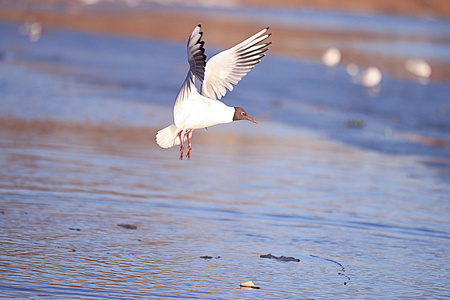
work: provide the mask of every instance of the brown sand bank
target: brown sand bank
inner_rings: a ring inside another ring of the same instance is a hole
[[[258,5],[271,7],[276,6],[326,10],[347,11],[374,13],[385,13],[402,15],[421,16],[432,16],[450,18],[450,6],[448,0],[402,0],[398,1],[384,0],[354,0],[346,1],[324,0],[281,0],[277,1],[241,0],[238,2],[250,5],[258,6]]]
[[[433,17],[450,18],[450,6],[448,0],[403,0],[399,1],[385,0],[343,0],[339,1],[333,0],[243,0],[231,0],[225,2],[225,4],[259,7],[266,7],[291,8],[308,9],[357,12],[370,13],[381,13],[416,16]],[[60,5],[61,3],[70,5],[74,7],[79,6],[83,2],[80,0],[4,0],[5,3],[22,5],[24,3],[40,3],[44,5]],[[224,0],[209,0],[204,3],[212,6],[216,5],[224,7]],[[183,0],[183,4],[197,4],[202,1],[194,0]]]
[[[35,9],[35,4],[31,5],[26,1],[18,1],[13,5],[7,6],[0,10],[0,16],[1,20],[16,21],[34,20],[42,23],[44,27],[59,27],[99,33],[117,34],[145,38],[156,38],[184,42],[195,24],[202,23],[205,34],[205,39],[208,46],[221,47],[227,47],[246,37],[250,34],[266,26],[271,26],[272,40],[271,52],[292,57],[315,60],[320,60],[327,47],[335,41],[345,46],[347,42],[382,42],[387,44],[400,40],[404,42],[435,43],[439,42],[450,43],[450,36],[436,36],[400,35],[393,33],[376,34],[358,30],[356,25],[353,31],[339,31],[332,28],[322,29],[295,28],[283,26],[278,24],[268,24],[263,20],[258,22],[239,18],[233,18],[216,15],[201,15],[191,11],[161,10],[142,10],[124,7],[120,9],[114,8],[104,5],[100,8],[95,6],[83,6],[72,0],[41,0],[46,8],[41,10]],[[374,65],[396,77],[413,78],[405,69],[404,64],[409,57],[401,57],[388,55],[368,53],[355,48],[343,46],[342,51],[342,63],[353,63],[364,66]],[[389,5],[381,5],[387,1],[375,1],[379,5],[368,5],[369,1],[357,1],[361,5],[356,5],[355,1],[344,1],[341,8],[355,9],[365,7],[361,3],[367,3],[366,11],[393,11],[400,10],[403,4],[411,1],[396,1]],[[431,79],[450,81],[450,62],[429,61],[433,71]],[[435,10],[445,13],[447,1],[430,1],[428,6],[422,1],[416,1],[410,8],[416,7],[415,12],[419,14],[420,8],[436,16]],[[317,1],[309,4],[315,7],[336,8],[333,1]],[[55,5],[59,3],[63,9],[56,10],[47,8]],[[285,0],[279,5],[294,5],[292,1]],[[260,4],[273,5],[269,0]],[[252,0],[246,0],[245,3],[253,4]],[[300,1],[296,6],[300,6],[305,1]]]

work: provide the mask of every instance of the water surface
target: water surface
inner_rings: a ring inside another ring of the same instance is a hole
[[[33,127],[16,123],[17,129],[1,133],[2,251],[2,294],[7,297],[33,295],[70,298],[98,297],[102,298],[165,297],[228,299],[242,296],[272,299],[293,296],[297,298],[360,297],[364,298],[423,297],[445,296],[448,292],[448,188],[423,165],[409,158],[398,158],[352,149],[317,139],[306,134],[298,136],[304,143],[262,137],[249,140],[245,135],[221,134],[211,144],[206,134],[196,141],[192,161],[180,163],[175,150],[168,156],[145,137],[147,130],[129,129],[82,128],[58,130],[51,123]],[[298,257],[302,262],[283,262],[259,258],[266,253]],[[251,291],[239,290],[239,283],[248,280],[256,282],[263,289]],[[136,225],[136,230],[122,228],[118,224]],[[203,255],[213,256],[211,260],[200,259]]]

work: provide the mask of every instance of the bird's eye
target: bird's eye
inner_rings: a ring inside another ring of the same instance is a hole
[[[244,116],[247,114],[245,112],[241,112],[241,115]]]

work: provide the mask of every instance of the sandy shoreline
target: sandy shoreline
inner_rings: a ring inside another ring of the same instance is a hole
[[[231,18],[219,15],[206,16],[197,14],[193,12],[170,10],[149,10],[108,8],[98,9],[93,6],[72,5],[74,1],[42,1],[47,4],[64,3],[64,8],[57,11],[48,9],[38,10],[32,8],[28,5],[13,5],[0,9],[0,19],[8,21],[20,22],[31,20],[42,23],[44,28],[64,28],[104,34],[113,34],[144,38],[152,38],[184,42],[192,24],[202,23],[205,33],[215,32],[206,36],[209,47],[226,47],[245,37],[249,34],[269,25],[264,20],[259,22],[246,20],[241,18]],[[320,61],[321,57],[330,41],[338,41],[343,44],[355,42],[376,42],[388,44],[400,39],[409,42],[420,42],[421,37],[411,35],[399,36],[394,33],[388,33],[378,34],[355,30],[351,32],[343,32],[329,28],[320,30],[316,29],[291,28],[277,24],[271,26],[272,40],[271,52],[290,57]],[[363,66],[374,65],[398,78],[414,78],[405,70],[404,65],[408,57],[399,57],[380,54],[369,53],[350,47],[343,49],[342,64],[352,63]],[[432,79],[446,81],[450,80],[450,62],[442,61],[428,61],[433,70]],[[448,37],[425,37],[435,44],[440,38],[444,43],[448,43]],[[438,5],[429,7],[446,7],[441,0]],[[319,6],[327,1],[314,2]],[[369,11],[379,11],[372,7]],[[394,8],[386,8],[388,12]],[[394,3],[404,3],[402,0]],[[443,13],[447,10],[441,9]]]

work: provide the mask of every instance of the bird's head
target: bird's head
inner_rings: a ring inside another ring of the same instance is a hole
[[[243,108],[239,107],[235,107],[235,112],[233,117],[233,121],[243,120],[247,120],[257,124],[257,121],[249,116],[245,110]]]

